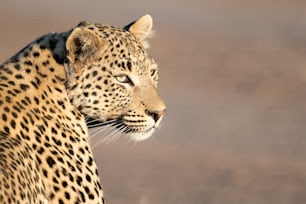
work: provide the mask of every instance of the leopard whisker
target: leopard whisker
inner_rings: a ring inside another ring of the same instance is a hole
[[[110,124],[105,125],[101,127],[96,128],[92,131],[90,133],[89,139],[92,140],[101,133],[102,133],[103,131],[104,135],[107,135],[110,134],[113,130],[113,129],[115,130],[119,128],[121,128],[119,127],[124,125],[121,122],[117,121],[115,122],[114,122]],[[102,136],[104,137],[106,136]]]
[[[107,142],[109,143],[114,142],[118,140],[118,138],[125,132],[123,130],[128,127],[120,127],[120,128],[113,132],[111,136],[110,141]]]
[[[128,128],[125,126],[123,126],[118,129],[114,129],[116,128],[112,127],[112,130],[107,133],[109,134],[107,134],[99,141],[92,146],[92,150],[93,149],[98,146],[98,145],[102,143],[107,143],[114,142],[125,132],[123,132],[125,128]]]
[[[113,123],[111,122],[106,122],[104,123],[95,124],[91,125],[90,124],[88,125],[87,123],[87,127],[90,129],[97,127],[99,127],[107,125]]]
[[[105,134],[109,134],[107,133],[111,131],[110,128],[111,127],[113,126],[106,125],[102,127],[98,127],[91,131],[89,137],[90,140],[92,140],[97,136],[101,134],[99,133],[105,132]]]
[[[105,121],[103,122],[98,119],[94,119],[87,122],[86,120],[86,123],[89,129],[90,128],[91,128],[99,126],[104,126],[104,125],[112,123],[118,121],[118,119],[114,119]],[[98,124],[94,124],[97,122],[98,122]]]

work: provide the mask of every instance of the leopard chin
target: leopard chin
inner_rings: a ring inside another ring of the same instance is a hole
[[[126,134],[132,141],[137,142],[143,141],[148,139],[152,136],[156,129],[157,128],[153,127],[148,130],[141,132],[134,132],[126,133]]]

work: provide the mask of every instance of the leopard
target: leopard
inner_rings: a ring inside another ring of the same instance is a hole
[[[148,41],[152,32],[153,21],[151,15],[145,15],[123,27],[85,21],[64,32],[51,32],[36,39],[3,63],[0,67],[0,203],[28,204],[67,203],[105,203],[100,176],[89,139],[89,124],[107,125],[119,131],[122,136],[136,142],[150,138],[159,126],[166,110],[166,106],[157,89],[158,79],[158,67],[148,50],[149,45]]]

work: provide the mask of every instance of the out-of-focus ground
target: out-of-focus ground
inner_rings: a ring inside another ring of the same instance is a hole
[[[3,61],[40,35],[53,31],[65,31],[83,20],[93,21],[122,26],[149,12],[154,18],[156,34],[152,40],[150,52],[160,66],[160,81],[159,90],[168,107],[163,126],[151,140],[142,143],[132,144],[123,139],[113,144],[103,144],[94,149],[108,203],[143,204],[286,204],[299,204],[306,203],[306,35],[306,2],[298,1],[264,0],[252,1],[215,0],[167,1],[113,1],[109,2],[72,0],[66,1],[13,1],[1,1],[0,12],[0,60]]]

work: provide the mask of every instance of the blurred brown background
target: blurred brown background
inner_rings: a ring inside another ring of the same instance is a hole
[[[168,108],[162,129],[155,134],[154,138],[138,144],[132,144],[123,139],[113,144],[102,144],[95,148],[95,154],[99,167],[107,201],[113,204],[207,204],[299,204],[306,203],[306,22],[306,2],[301,1],[263,0],[251,1],[215,0],[123,1],[116,0],[108,1],[89,0],[19,1],[1,1],[0,12],[0,58],[2,62],[39,36],[52,31],[60,32],[65,31],[84,20],[122,26],[149,12],[153,17],[156,34],[152,40],[150,52],[160,65],[160,93],[165,100]]]

